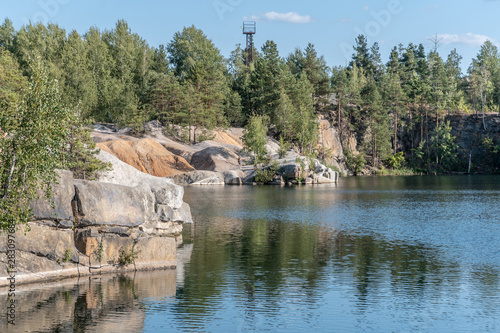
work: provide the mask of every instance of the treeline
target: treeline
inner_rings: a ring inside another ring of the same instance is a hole
[[[69,33],[54,24],[29,24],[16,32],[8,18],[0,27],[0,46],[16,59],[24,76],[30,77],[29,59],[39,56],[47,66],[50,77],[58,81],[63,103],[76,109],[81,119],[99,122],[112,122],[141,131],[145,122],[156,118],[165,125],[181,125],[188,132],[186,137],[194,143],[204,138],[196,137],[197,129],[230,126],[248,126],[248,130],[264,126],[284,145],[292,143],[307,154],[319,154],[315,149],[318,138],[318,115],[328,118],[338,127],[349,166],[355,171],[368,164],[376,168],[383,166],[397,168],[406,166],[423,171],[451,171],[461,168],[458,149],[450,134],[451,128],[443,119],[444,115],[456,113],[485,113],[500,110],[500,59],[497,48],[490,42],[484,43],[466,74],[461,71],[461,56],[454,50],[444,59],[439,55],[437,46],[428,53],[421,44],[394,47],[387,62],[382,60],[377,43],[370,46],[363,35],[357,37],[351,62],[345,67],[328,67],[323,57],[318,55],[312,43],[282,58],[274,41],[266,41],[259,51],[255,50],[254,63],[245,66],[246,52],[238,45],[227,60],[202,31],[192,26],[175,33],[169,44],[153,47],[131,30],[125,20],[118,21],[114,29],[102,31],[93,26],[83,36],[74,31]],[[497,142],[489,140],[490,151],[498,156]]]

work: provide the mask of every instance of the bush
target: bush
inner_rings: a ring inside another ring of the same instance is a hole
[[[263,169],[256,172],[255,181],[258,183],[267,183],[272,181],[274,176],[279,169],[279,163],[275,160],[272,164]]]
[[[285,157],[287,153],[287,152],[291,147],[292,146],[291,143],[287,142],[285,142],[283,137],[280,135],[278,154],[278,155],[280,159]]]
[[[350,151],[351,150],[346,150],[345,155],[347,168],[352,171],[355,175],[357,175],[362,172],[363,169],[366,164],[366,161],[364,157],[361,153],[356,156],[353,155]]]
[[[119,255],[118,262],[121,266],[127,266],[127,265],[135,263],[135,260],[137,256],[137,252],[134,251],[134,247],[133,245],[131,249],[122,248]]]
[[[393,169],[400,169],[405,163],[405,158],[403,152],[399,152],[388,158],[386,162],[388,166],[392,168]]]

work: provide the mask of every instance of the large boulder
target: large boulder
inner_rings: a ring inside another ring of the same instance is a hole
[[[191,159],[191,165],[197,170],[205,170],[221,172],[233,169],[238,168],[238,156],[235,152],[228,149],[224,147],[208,147],[194,154]]]
[[[175,183],[175,184],[183,186],[191,185],[195,184],[196,185],[203,185],[201,184],[210,185],[224,185],[224,179],[223,175],[217,172],[211,171],[193,171],[191,172],[177,175],[171,178]]]
[[[165,186],[152,188],[153,194],[154,192],[155,200],[156,204],[170,206],[173,210],[181,207],[183,203],[183,199],[184,191],[183,187],[173,184],[165,184]]]
[[[281,175],[283,178],[288,179],[296,179],[300,177],[301,175],[302,169],[300,164],[298,163],[289,163],[284,165],[283,165],[279,168],[277,173]]]
[[[182,157],[176,155],[169,151],[161,144],[155,140],[150,138],[146,138],[135,141],[116,140],[99,143],[96,146],[114,155],[124,162],[132,166],[138,170],[158,177],[168,177],[177,174],[194,170],[194,168]]]
[[[77,207],[77,220],[78,226],[103,225],[111,225],[131,227],[135,227],[154,219],[154,206],[151,200],[150,195],[147,191],[120,185],[80,180],[75,180],[75,184]]]
[[[226,171],[223,173],[224,177],[224,183],[227,185],[241,185],[243,184],[243,180],[246,176],[245,173],[240,170],[229,170],[231,171]]]
[[[102,182],[134,187],[148,185],[150,188],[166,186],[165,185],[174,183],[171,179],[162,177],[156,177],[140,171],[122,161],[112,154],[102,150],[97,156],[101,161],[111,163],[112,167],[112,171],[101,172],[98,176],[98,181]]]
[[[151,203],[156,209],[157,215],[161,215],[164,210],[169,207],[176,221],[181,221],[185,223],[193,223],[189,206],[183,202],[184,189],[180,186],[175,184],[173,179],[152,176],[141,172],[123,162],[116,157],[102,150],[98,156],[103,161],[112,163],[113,171],[102,173],[99,177],[99,181],[133,187],[148,194],[148,198]],[[187,174],[179,174],[176,176],[181,179]],[[154,215],[151,220],[156,220]],[[179,185],[187,185],[185,182]]]
[[[57,170],[58,176],[57,184],[52,185],[53,196],[52,199],[47,200],[40,191],[40,197],[29,204],[35,220],[56,220],[73,221],[74,219],[71,203],[75,194],[72,172],[64,170]]]

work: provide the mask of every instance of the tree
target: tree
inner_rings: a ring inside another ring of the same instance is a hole
[[[442,122],[435,130],[431,138],[431,153],[435,154],[436,158],[435,171],[449,171],[453,169],[457,161],[457,152],[458,146],[455,142],[455,137],[451,135],[451,129],[449,121],[445,122]]]
[[[169,54],[169,61],[173,66],[175,75],[179,78],[181,84],[191,90],[192,95],[192,104],[185,107],[190,111],[186,113],[190,118],[187,122],[196,127],[204,127],[210,129],[216,126],[225,125],[224,110],[224,102],[228,95],[229,84],[225,74],[225,67],[224,60],[220,52],[208,38],[204,35],[202,31],[192,26],[188,28],[185,28],[180,32],[175,33],[173,39],[167,47]],[[189,102],[188,98],[185,102]]]
[[[13,44],[15,33],[15,29],[14,29],[12,21],[10,19],[6,18],[3,23],[0,27],[0,47],[12,51]]]
[[[84,36],[86,43],[86,61],[93,85],[97,92],[97,104],[89,116],[93,117],[97,121],[113,121],[114,119],[112,102],[113,103],[115,91],[114,87],[115,83],[111,75],[111,71],[114,66],[114,61],[107,46],[102,37],[102,33],[96,28],[92,27]]]
[[[482,46],[477,56],[477,61],[482,73],[481,75],[483,80],[487,79],[488,82],[483,82],[483,86],[489,86],[491,87],[488,95],[484,97],[484,106],[488,109],[492,110],[496,107],[500,113],[500,58],[497,46],[494,45],[491,41],[487,40]],[[488,90],[486,88],[482,90]]]
[[[374,65],[371,60],[371,57],[366,36],[362,35],[358,35],[355,40],[356,44],[354,47],[355,52],[352,57],[352,60],[349,65],[351,68],[354,64],[367,75],[373,75],[375,71]]]
[[[10,224],[15,225],[28,222],[30,215],[29,203],[37,197],[37,189],[43,189],[47,197],[50,197],[50,185],[57,180],[57,175],[54,169],[61,166],[64,159],[64,149],[69,133],[70,110],[62,106],[57,84],[48,78],[48,74],[39,57],[29,66],[33,75],[29,83],[28,88],[20,105],[16,117],[15,125],[11,126],[6,136],[0,140],[1,179],[0,198],[0,224],[3,230]]]
[[[68,35],[68,39],[63,48],[62,74],[64,83],[61,87],[63,100],[66,105],[71,105],[78,110],[82,118],[90,117],[94,111],[98,106],[98,88],[93,79],[89,64],[89,60],[87,44],[83,38],[75,30]]]
[[[253,153],[254,157],[254,161],[255,167],[259,161],[268,153],[265,146],[267,141],[266,139],[268,118],[264,116],[253,116],[250,117],[247,125],[244,130],[242,139],[246,150]]]
[[[252,108],[252,113],[259,115],[266,115],[272,119],[274,111],[279,102],[282,85],[280,74],[286,74],[287,72],[283,70],[284,62],[280,56],[275,42],[267,40],[262,49],[262,54],[255,62],[255,67],[251,74],[250,84],[249,88]]]
[[[9,133],[17,124],[17,114],[19,106],[21,102],[22,94],[26,86],[26,80],[19,68],[19,66],[13,55],[7,50],[0,48],[0,139],[4,137],[4,133]]]
[[[313,102],[316,110],[320,110],[327,102],[328,95],[331,91],[329,81],[329,69],[323,57],[318,55],[313,44],[309,43],[303,52],[299,49],[298,49],[288,57],[287,62],[292,72],[298,79],[302,73],[306,74],[307,78],[313,87]]]

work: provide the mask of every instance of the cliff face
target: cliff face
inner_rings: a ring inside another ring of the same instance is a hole
[[[491,172],[487,154],[485,150],[483,142],[485,138],[489,138],[496,144],[500,144],[500,117],[497,113],[484,115],[486,117],[464,114],[459,114],[449,115],[439,119],[440,124],[449,121],[451,129],[451,135],[455,137],[455,143],[459,146],[458,157],[464,161],[470,160],[476,166],[476,170],[480,172]],[[427,124],[425,121],[412,132],[399,136],[399,148],[408,151],[418,146],[422,139],[426,140],[431,137],[436,125],[435,117],[430,117]]]
[[[105,182],[74,180],[70,171],[60,171],[59,183],[53,186],[55,209],[48,201],[41,199],[31,203],[34,221],[16,232],[16,282],[31,282],[43,279],[84,275],[101,272],[176,267],[176,247],[182,243],[182,223],[192,223],[190,208],[183,200],[184,189],[174,184],[170,179],[151,176],[140,172],[120,161],[116,157],[106,156],[117,167],[112,178],[109,172],[101,177]],[[9,283],[6,256],[0,256],[0,286]],[[7,252],[7,234],[0,234],[0,252]]]

